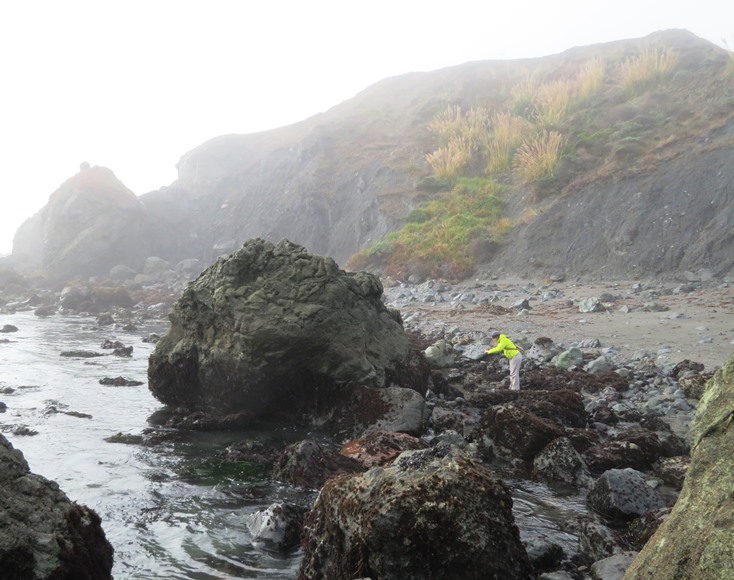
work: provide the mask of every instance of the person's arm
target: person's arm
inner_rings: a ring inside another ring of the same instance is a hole
[[[503,335],[497,342],[497,346],[488,350],[486,354],[494,354],[500,352],[502,352],[511,345],[510,339]]]
[[[488,355],[489,354],[493,354],[501,352],[505,349],[509,340],[505,336],[501,336],[496,346],[491,349],[486,351]]]

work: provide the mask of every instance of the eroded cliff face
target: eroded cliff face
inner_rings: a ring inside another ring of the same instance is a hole
[[[504,275],[542,276],[559,273],[597,278],[632,278],[675,275],[704,268],[723,278],[734,271],[734,160],[734,76],[723,73],[730,60],[721,49],[684,31],[666,31],[647,38],[576,48],[559,55],[511,62],[482,61],[425,73],[413,73],[384,80],[326,112],[293,125],[255,134],[218,136],[184,155],[178,165],[179,177],[172,185],[136,198],[104,168],[93,168],[69,179],[51,198],[48,205],[17,232],[13,254],[16,262],[38,266],[50,277],[104,274],[119,263],[135,268],[151,255],[173,263],[196,257],[204,267],[238,249],[247,240],[260,237],[275,243],[285,238],[345,265],[351,256],[403,226],[417,206],[446,193],[421,190],[417,184],[432,173],[425,156],[440,144],[429,124],[448,104],[491,109],[506,103],[513,86],[534,74],[572,76],[590,59],[601,59],[612,68],[654,42],[675,49],[680,64],[675,82],[630,98],[611,79],[602,94],[570,114],[564,129],[570,139],[555,175],[545,183],[524,187],[505,175],[511,231],[480,267]],[[586,132],[572,132],[581,124]]]

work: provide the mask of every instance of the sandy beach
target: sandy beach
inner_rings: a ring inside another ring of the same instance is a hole
[[[648,285],[631,282],[596,283],[592,284],[533,282],[525,280],[491,281],[500,298],[488,304],[476,304],[451,300],[429,303],[418,300],[397,305],[405,318],[417,313],[422,331],[457,326],[466,331],[485,331],[497,329],[522,342],[531,342],[542,335],[561,345],[591,339],[599,339],[602,348],[612,347],[625,358],[637,351],[645,350],[655,354],[660,365],[688,359],[704,364],[707,371],[712,371],[725,363],[734,353],[734,289],[724,284],[695,289],[689,292],[675,292],[676,285]],[[614,297],[613,301],[603,301],[605,311],[584,313],[579,310],[580,300],[600,296]],[[519,314],[515,304],[526,298],[530,307],[525,314]],[[480,283],[462,285],[468,293]],[[645,311],[652,304],[668,310]],[[446,294],[455,294],[463,289],[458,286]]]

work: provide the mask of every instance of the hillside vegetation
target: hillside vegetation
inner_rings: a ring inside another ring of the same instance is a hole
[[[574,48],[557,55],[513,61],[482,61],[384,79],[327,111],[289,126],[254,134],[217,136],[180,157],[177,180],[165,188],[138,196],[134,211],[118,212],[128,204],[121,194],[100,204],[92,216],[83,201],[103,195],[82,170],[51,195],[51,203],[17,230],[13,251],[15,264],[56,278],[105,274],[121,263],[139,272],[149,255],[173,263],[195,257],[203,267],[234,251],[252,237],[277,242],[285,238],[350,269],[366,269],[403,279],[432,276],[453,279],[475,274],[545,277],[555,274],[595,278],[670,277],[705,269],[718,278],[734,274],[734,59],[730,52],[683,30],[670,30],[642,38]],[[90,168],[104,177],[110,192],[127,190],[108,169]]]
[[[424,157],[432,173],[418,182],[417,189],[426,193],[426,201],[408,215],[406,225],[388,235],[386,239],[359,252],[349,261],[352,268],[380,264],[388,273],[399,276],[411,272],[423,275],[464,277],[508,240],[512,229],[525,227],[559,200],[568,200],[590,184],[652,172],[662,161],[668,161],[691,149],[732,149],[732,137],[713,141],[709,137],[726,126],[734,114],[734,56],[722,50],[693,50],[677,33],[655,35],[635,45],[623,44],[599,50],[572,51],[563,58],[551,58],[506,77],[496,90],[448,104],[426,124],[437,146]],[[514,198],[522,203],[507,203]]]

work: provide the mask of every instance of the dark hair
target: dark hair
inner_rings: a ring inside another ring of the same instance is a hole
[[[493,331],[491,334],[491,338],[498,338],[500,335],[501,334],[497,331]]]

